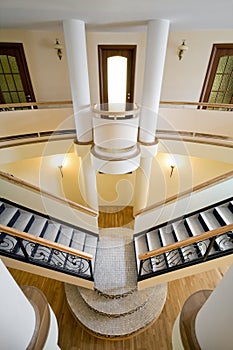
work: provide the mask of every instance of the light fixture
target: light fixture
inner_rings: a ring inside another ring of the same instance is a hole
[[[186,45],[186,41],[187,40],[183,39],[181,45],[178,46],[178,56],[179,60],[181,60],[183,56],[183,53],[188,50],[188,46]]]
[[[57,50],[57,54],[60,60],[61,60],[63,53],[62,54],[63,47],[60,43],[59,39],[56,39],[55,46],[54,44],[54,49]]]
[[[63,169],[62,171],[63,167],[64,166],[60,165],[58,167],[60,171],[62,178],[63,176]]]
[[[175,166],[175,165],[171,165],[170,167],[171,167],[170,177],[171,179]]]

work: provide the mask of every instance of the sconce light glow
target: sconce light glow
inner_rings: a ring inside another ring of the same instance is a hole
[[[66,154],[57,154],[51,157],[51,162],[54,167],[58,167],[60,166],[64,167],[66,163]]]

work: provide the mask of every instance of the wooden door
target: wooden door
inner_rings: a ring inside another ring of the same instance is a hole
[[[136,45],[98,45],[99,71],[100,93],[100,103],[109,103],[108,92],[108,58],[116,56],[125,57],[127,60],[127,70],[126,87],[125,102],[132,103],[134,102],[134,85],[135,75],[136,53]],[[121,72],[117,73],[121,75]]]
[[[231,104],[233,103],[233,44],[214,44],[212,50],[202,91],[200,99],[200,102],[220,103]]]
[[[23,44],[19,43],[0,43],[0,104],[11,103],[17,103],[30,102],[35,101],[35,98],[30,77],[23,48]]]

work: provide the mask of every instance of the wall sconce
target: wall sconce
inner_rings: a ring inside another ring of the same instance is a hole
[[[56,42],[54,46],[54,49],[57,50],[57,54],[60,60],[61,60],[63,53],[62,54],[63,46],[59,43],[61,42],[57,39],[56,38]]]
[[[63,169],[62,171],[63,167],[64,166],[60,165],[58,167],[60,171],[61,175],[62,179],[63,177]]]
[[[171,179],[175,166],[174,165],[169,166],[171,167],[170,177]]]
[[[182,44],[178,46],[178,56],[179,60],[181,60],[183,56],[184,52],[188,50],[188,46],[186,44],[186,40],[183,39],[182,42]]]

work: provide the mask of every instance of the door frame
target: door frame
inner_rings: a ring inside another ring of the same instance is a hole
[[[23,43],[18,43],[0,42],[0,54],[2,55],[7,54],[5,55],[10,55],[9,50],[15,50],[14,57],[15,55],[18,66],[24,90],[27,101],[28,102],[35,102],[35,96],[32,84],[28,67],[24,50],[23,45]],[[27,96],[30,96],[30,101],[27,98]]]
[[[106,103],[106,96],[108,96],[107,89],[107,80],[106,82],[107,76],[103,75],[107,70],[107,59],[105,63],[103,56],[104,51],[111,50],[122,51],[126,50],[132,52],[131,67],[131,78],[129,83],[130,87],[131,94],[130,97],[130,101],[126,101],[133,103],[134,98],[135,82],[135,75],[136,59],[136,55],[137,45],[117,44],[102,44],[98,45],[98,54],[99,76],[99,83],[100,99],[100,103]]]
[[[213,44],[212,50],[210,56],[209,62],[207,67],[207,71],[205,76],[203,86],[202,88],[200,97],[199,102],[208,102],[208,100],[210,95],[218,65],[219,61],[219,60],[223,55],[228,54],[228,50],[233,50],[233,44],[231,43],[223,43],[219,44]],[[206,106],[201,108],[206,109]]]

